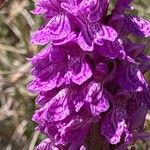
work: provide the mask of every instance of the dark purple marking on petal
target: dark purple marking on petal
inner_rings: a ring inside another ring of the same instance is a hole
[[[94,47],[93,39],[90,37],[85,27],[80,33],[78,39],[78,43],[82,50],[83,49],[85,51],[93,51]]]
[[[50,39],[55,40],[61,39],[66,37],[71,31],[71,28],[69,20],[66,14],[63,13],[63,14],[58,15],[53,17],[50,21],[46,26],[45,28],[47,29],[48,35],[49,35]]]
[[[117,40],[113,42],[109,41],[104,41],[103,45],[98,48],[98,52],[102,55],[109,58],[113,59],[118,58],[124,59],[126,55],[125,51],[124,50],[123,44],[121,43],[123,43],[121,39],[117,39]]]
[[[129,25],[130,32],[131,32],[137,36],[144,37],[149,37],[150,35],[150,22],[142,18],[135,16],[129,15],[125,15],[127,24]]]
[[[123,64],[122,64],[119,66],[118,67],[116,77],[117,75],[117,81],[119,85],[123,88],[128,91],[142,91],[144,87],[148,86],[147,85],[143,75],[142,74],[139,69],[137,65],[132,63],[127,63],[127,62]]]

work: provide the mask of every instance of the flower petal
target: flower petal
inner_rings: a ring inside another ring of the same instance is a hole
[[[31,35],[31,43],[33,44],[40,45],[44,45],[48,43],[49,41],[50,43],[50,38],[48,34],[48,30],[44,27],[41,28],[35,32]]]
[[[61,89],[63,90],[59,91],[57,95],[55,96],[49,101],[41,108],[37,111],[36,111],[34,116],[33,119],[34,120],[40,124],[43,122],[44,124],[44,122],[48,122],[49,124],[60,121],[64,120],[66,117],[70,115],[73,110],[72,99],[72,94],[70,90],[71,89],[65,88],[67,89]]]
[[[126,53],[125,53],[123,45],[121,39],[117,39],[117,40],[113,42],[109,41],[104,41],[103,45],[102,45],[98,48],[98,52],[102,55],[109,58],[113,59],[118,58],[124,59],[126,55]]]
[[[72,69],[73,75],[71,79],[73,82],[79,85],[80,85],[92,76],[93,72],[92,74],[92,70],[89,63],[84,59],[77,58],[75,59],[71,62],[70,61],[69,71],[71,71]]]
[[[102,1],[98,0],[96,1],[96,5],[95,6],[89,14],[88,17],[87,17],[90,22],[93,22],[98,21],[103,19],[103,18],[106,14],[108,9],[109,1],[110,0],[100,0]]]
[[[87,28],[88,31],[90,35],[93,39],[104,39],[109,41],[113,41],[115,40],[117,36],[117,32],[112,28],[108,26],[106,26],[97,22],[93,22],[95,23],[88,23]]]
[[[91,11],[93,9],[97,2],[97,0],[81,0],[83,1],[79,4],[78,8],[79,6],[79,10],[83,13],[86,13]]]
[[[65,71],[63,66],[55,65],[55,64],[48,67],[44,70],[38,75],[38,78],[34,79],[28,86],[28,90],[32,92],[48,91],[51,90],[56,87],[59,87],[64,81],[63,76],[64,78]]]
[[[62,39],[53,41],[53,44],[56,45],[62,45],[67,43],[71,41],[73,41],[77,38],[77,34],[74,32],[72,32],[68,34],[68,36]]]
[[[56,40],[64,38],[71,32],[71,28],[69,20],[66,14],[61,14],[59,15],[58,15],[52,18],[48,24],[47,24],[46,28],[48,29],[49,35],[51,39]]]
[[[44,45],[48,43],[49,41],[53,40],[57,40],[65,38],[71,31],[71,28],[69,20],[66,14],[59,14],[61,15],[57,15],[52,18],[43,28],[37,31],[32,35],[31,42],[38,45]]]
[[[132,63],[127,62],[123,62],[125,63],[119,64],[121,65],[117,67],[116,76],[117,78],[116,79],[119,85],[124,89],[128,91],[142,91],[147,85],[146,81],[145,81],[144,77],[140,71],[137,65]]]
[[[86,28],[84,28],[80,33],[78,39],[78,43],[82,50],[83,49],[85,51],[93,51],[94,47],[94,43],[92,38],[89,36],[87,30],[86,32]]]
[[[138,92],[132,96],[130,100],[129,101],[127,109],[130,123],[130,129],[135,130],[142,129],[144,126],[144,124],[146,116],[148,110],[148,106],[146,101],[147,97],[147,96],[143,90],[142,92]]]
[[[120,142],[121,138],[121,137],[123,133],[126,128],[126,116],[127,118],[126,110],[123,109],[118,107],[119,108],[115,107],[117,108],[113,108],[113,110],[107,114],[107,115],[104,119],[101,126],[101,130],[102,134],[106,137],[111,144],[116,144]]]
[[[126,21],[129,26],[130,32],[132,32],[134,35],[142,37],[149,37],[150,35],[150,22],[146,20],[145,19],[130,15],[125,15],[126,17]]]
[[[92,82],[84,89],[84,92],[86,92],[82,95],[85,95],[84,100],[85,102],[89,103],[92,115],[95,116],[99,116],[101,112],[104,112],[108,110],[109,106],[108,96],[106,94],[103,90],[103,88],[101,84],[100,83]]]
[[[79,148],[83,143],[87,134],[89,129],[90,122],[89,120],[91,119],[87,120],[86,116],[73,116],[75,117],[71,117],[73,118],[67,121],[69,122],[62,124],[62,125],[58,131],[57,136],[56,134],[55,138],[57,142],[57,144],[63,144],[63,145],[67,143],[71,143],[70,148],[69,146],[69,150],[75,150]]]

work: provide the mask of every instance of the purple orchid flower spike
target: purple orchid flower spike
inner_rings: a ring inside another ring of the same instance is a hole
[[[31,12],[36,15],[40,15],[44,17],[44,25],[32,34],[31,42],[38,45],[47,45],[38,54],[29,59],[33,67],[31,71],[33,79],[28,86],[28,90],[34,93],[39,93],[35,103],[39,106],[34,115],[32,120],[38,124],[36,129],[48,137],[37,146],[36,150],[89,150],[92,146],[92,150],[97,150],[98,147],[102,149],[111,149],[122,150],[133,144],[138,140],[148,140],[150,136],[148,132],[144,132],[144,124],[147,112],[150,108],[150,85],[145,77],[145,73],[150,70],[150,56],[146,55],[144,51],[147,45],[133,42],[129,35],[132,34],[138,37],[150,37],[150,22],[137,16],[130,15],[127,11],[131,10],[131,2],[134,0],[117,0],[116,4],[112,12],[108,15],[109,0],[38,0],[35,4],[35,9]]]

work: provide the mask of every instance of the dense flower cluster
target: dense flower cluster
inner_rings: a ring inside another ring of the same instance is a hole
[[[94,123],[98,125],[98,133],[106,143],[112,144],[117,149],[125,149],[128,145],[132,144],[137,140],[145,140],[150,137],[149,133],[143,132],[145,119],[147,112],[150,107],[150,87],[144,76],[145,72],[149,71],[150,67],[150,57],[144,54],[145,45],[136,43],[128,36],[131,35],[141,37],[150,37],[150,23],[144,19],[128,14],[132,8],[130,4],[132,0],[117,0],[116,4],[110,15],[108,15],[109,0],[40,0],[36,2],[36,7],[31,13],[44,16],[45,23],[41,28],[32,35],[31,42],[38,45],[47,45],[42,51],[31,59],[33,67],[32,74],[34,77],[33,81],[28,85],[28,89],[32,92],[37,92],[39,95],[36,102],[39,107],[33,116],[33,120],[38,123],[37,130],[47,135],[47,139],[38,146],[36,150],[88,150],[87,138]]]

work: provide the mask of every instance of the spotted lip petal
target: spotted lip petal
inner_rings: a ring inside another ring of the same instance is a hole
[[[47,57],[49,58],[47,64],[43,64],[43,68],[42,70],[35,66],[34,71],[33,71],[36,76],[36,78],[28,85],[28,89],[32,92],[37,92],[48,91],[53,89],[57,87],[59,87],[63,84],[68,84],[72,82],[77,84],[80,85],[91,77],[93,73],[92,69],[89,62],[84,57],[82,58],[76,57],[78,58],[72,57],[71,56],[67,63],[67,59],[68,59],[65,54],[64,52],[63,54],[63,49],[57,48],[56,47],[54,52],[52,47],[50,47],[49,53],[48,57],[47,55],[44,57],[48,58]],[[35,61],[39,60],[38,56],[35,56],[36,57],[33,60],[35,64]],[[47,65],[49,61],[54,63]],[[35,59],[38,58],[37,60]]]
[[[68,120],[67,124],[63,124],[61,125],[59,130],[58,131],[57,135],[55,137],[56,142],[57,140],[57,144],[71,143],[69,142],[73,143],[72,144],[69,149],[72,150],[72,149],[75,150],[80,147],[83,143],[86,135],[87,135],[89,129],[90,121],[88,121],[86,117],[87,116],[84,116],[86,119],[83,119],[83,116],[78,116],[79,115],[72,117],[73,118]],[[81,133],[82,136],[77,136]]]
[[[125,59],[126,53],[124,50],[124,48],[121,39],[115,39],[117,40],[113,42],[109,41],[104,41],[104,44],[98,48],[98,52],[102,55],[106,57],[108,57],[112,59],[118,58]]]
[[[71,89],[66,89],[68,88],[61,90],[55,97],[51,99],[49,106],[47,115],[47,119],[51,122],[56,121],[60,121],[64,119],[71,114],[72,108],[73,107],[71,103],[73,102],[71,102],[72,100],[72,94],[70,90]]]
[[[101,132],[107,139],[111,144],[116,144],[120,142],[121,136],[123,132],[124,128],[123,125],[124,127],[124,121],[117,123],[116,123],[115,127],[112,122],[112,119],[109,118],[112,118],[111,114],[107,116],[107,119],[106,117],[104,121],[103,119],[103,122],[101,126]]]
[[[48,138],[44,140],[34,149],[37,150],[55,150],[53,149],[58,150],[60,150],[55,146],[54,146],[49,138]]]
[[[47,32],[47,30],[44,26],[43,28],[41,28],[35,32],[31,35],[31,40],[29,41],[33,44],[42,45],[48,44],[46,43],[50,42],[50,40],[49,36]]]
[[[86,30],[86,28],[84,28],[80,33],[78,37],[78,43],[82,50],[83,49],[85,51],[93,51],[94,47],[94,44],[92,40],[93,40],[88,34]]]
[[[49,47],[52,47],[48,45],[47,48],[45,48],[40,52],[36,55],[30,59],[31,65],[32,63],[33,68],[31,72],[32,75],[36,77],[38,76],[40,72],[41,72],[46,68],[51,65],[51,61],[49,60],[49,56],[51,48]]]
[[[36,104],[41,107],[42,107],[48,102],[57,94],[59,90],[58,89],[54,89],[46,92],[40,92],[40,93],[36,99]]]
[[[69,2],[62,2],[61,5],[62,8],[73,15],[77,16],[81,16],[79,14],[81,13],[86,14],[92,11],[92,9],[96,6],[97,2],[97,0],[87,0],[77,1],[78,0],[71,2],[67,1]]]
[[[74,62],[71,62],[68,71],[69,69],[69,73],[70,71],[74,74],[72,74],[73,76],[71,78],[72,81],[77,84],[80,85],[92,76],[93,72],[92,74],[92,70],[88,62],[84,59],[77,58],[72,61]]]
[[[66,14],[62,14],[58,15],[52,18],[49,23],[48,23],[46,27],[48,30],[50,38],[55,40],[64,38],[71,32],[71,28],[69,20]]]
[[[145,46],[146,45],[142,44],[134,43],[134,42],[128,39],[126,39],[126,41],[124,43],[124,48],[126,51],[127,55],[134,59],[140,60],[139,59],[139,55],[140,57],[143,52],[144,52]]]
[[[32,58],[30,59],[32,63],[33,67],[32,72],[32,76],[33,74],[34,78],[30,84],[28,85],[28,89],[33,92],[37,92],[48,91],[60,86],[64,81],[63,77],[66,72],[66,68],[67,64],[66,65],[67,59],[67,54],[63,52],[65,51],[63,48],[57,47],[50,45],[47,46],[47,47],[43,49],[40,53],[36,55]],[[64,64],[62,65],[59,64]]]
[[[142,18],[135,16],[129,15],[125,15],[126,19],[126,22],[129,26],[130,32],[137,36],[144,37],[149,37],[150,35],[150,22]]]
[[[97,38],[98,39],[103,39],[111,41],[114,41],[115,40],[117,36],[117,32],[112,28],[104,25],[97,22],[93,23],[88,23],[87,28],[87,30],[90,36],[95,39]]]
[[[57,87],[58,87],[63,84],[64,80],[63,77],[65,73],[64,71],[65,71],[63,66],[59,67],[58,65],[50,65],[52,66],[48,67],[40,73],[39,78],[34,79],[28,86],[28,90],[32,92],[36,92],[45,91],[51,90]]]
[[[67,37],[66,37],[62,39],[53,41],[53,44],[56,45],[64,45],[65,44],[73,41],[76,40],[77,36],[78,35],[74,32],[72,32],[68,34]]]
[[[147,95],[145,95],[145,92],[137,92],[139,93],[134,94],[130,101],[130,103],[128,105],[127,110],[129,118],[130,124],[130,129],[134,130],[139,129],[143,129],[144,127],[144,123],[146,115],[148,110],[148,106],[146,101]]]
[[[103,20],[107,13],[109,2],[109,0],[100,0],[102,1],[97,0],[97,4],[96,5],[93,9],[89,14],[87,18],[88,18],[89,22],[93,22],[101,20]]]
[[[123,135],[125,132],[125,136],[126,135],[124,139],[127,143],[131,140],[130,138],[131,136],[129,132],[127,123],[128,117],[126,109],[127,100],[126,97],[126,93],[121,93],[123,94],[119,94],[115,97],[115,101],[112,102],[114,102],[113,107],[109,113],[107,113],[107,115],[104,119],[101,126],[101,130],[102,134],[106,137],[111,144],[116,144],[120,142]]]
[[[117,71],[117,75],[116,73],[117,78],[115,79],[117,79],[117,83],[124,89],[128,91],[137,91],[135,92],[142,91],[147,85],[147,84],[144,78],[144,77],[140,71],[137,65],[132,63],[126,62],[127,63],[122,63],[119,67],[118,65]]]
[[[84,101],[88,103],[90,107],[92,115],[94,116],[98,116],[101,114],[99,113],[106,112],[109,108],[109,98],[103,90],[103,88],[101,84],[100,83],[92,82],[84,89]]]
[[[82,0],[82,1],[79,5],[79,11],[81,11],[83,13],[89,12],[96,6],[97,2],[97,0]]]
[[[33,118],[36,122],[41,123],[43,121],[44,124],[44,121],[47,122],[51,123],[61,121],[65,119],[65,118],[71,114],[72,108],[71,109],[72,105],[71,103],[72,99],[71,101],[72,98],[70,89],[66,89],[68,88],[64,89],[61,89],[63,90],[59,91],[57,95],[53,97],[50,101],[45,104],[44,107],[43,107],[37,111],[36,112]],[[40,118],[38,117],[36,116],[40,116]]]
[[[117,36],[117,32],[112,28],[101,24],[97,22],[93,22],[95,23],[88,23],[87,28],[84,28],[80,33],[78,39],[78,43],[81,48],[85,51],[93,51],[94,47],[94,43],[98,44],[99,45],[103,45],[103,41],[101,40],[115,41],[115,40]]]
[[[68,35],[71,31],[71,28],[69,20],[66,14],[62,13],[64,14],[60,14],[55,16],[41,29],[40,29],[34,33],[32,34],[31,43],[33,43],[39,45],[44,45],[51,41],[55,40],[59,40],[64,38],[68,36]]]
[[[101,97],[101,99],[98,99],[100,100],[96,103],[90,105],[91,112],[93,116],[98,116],[101,114],[99,113],[106,112],[109,108],[109,104],[108,100],[106,96],[102,96],[104,97]]]

